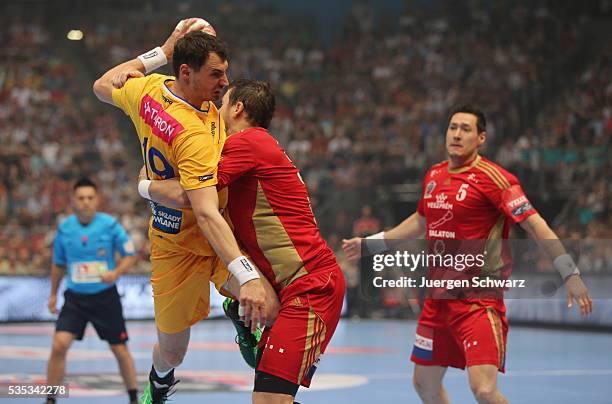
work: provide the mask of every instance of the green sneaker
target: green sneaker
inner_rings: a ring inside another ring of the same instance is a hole
[[[258,327],[254,335],[251,333],[249,328],[246,327],[238,314],[239,302],[230,298],[226,298],[223,303],[223,309],[226,315],[232,322],[237,332],[236,340],[235,340],[239,347],[242,357],[249,366],[254,369],[256,366],[256,361],[258,350],[258,344],[261,339],[262,333],[262,328]]]
[[[152,398],[151,386],[151,382],[149,381],[144,389],[143,393],[139,400],[139,404],[151,404],[153,403]]]
[[[167,402],[169,397],[173,395],[177,391],[172,388],[180,381],[174,379],[174,369],[170,374],[164,378],[164,382],[160,383],[154,380],[152,373],[150,373],[148,382],[139,401],[139,404],[163,404]],[[154,372],[153,368],[150,372]]]

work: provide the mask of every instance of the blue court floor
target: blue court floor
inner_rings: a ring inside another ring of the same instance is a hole
[[[506,375],[499,376],[501,389],[511,403],[534,403],[581,404],[612,403],[612,334],[536,329],[510,326]],[[370,320],[342,320],[334,338],[320,365],[310,390],[301,390],[296,399],[303,404],[316,403],[419,403],[410,381],[413,366],[409,359],[415,328],[414,321]],[[252,373],[242,361],[235,345],[233,327],[225,320],[203,321],[193,329],[190,350],[184,363],[176,373],[181,380],[178,393],[172,397],[174,403],[250,403]],[[67,380],[70,384],[70,398],[58,401],[78,404],[127,403],[115,361],[105,343],[101,342],[90,327],[84,341],[75,343],[69,354],[67,366]],[[0,385],[44,382],[53,324],[0,324]],[[129,346],[135,358],[142,387],[150,366],[150,351],[155,339],[153,322],[132,322],[127,325],[130,336]],[[453,403],[469,403],[473,401],[464,372],[450,369],[446,376],[445,384]],[[0,402],[43,403],[42,399],[4,398]]]

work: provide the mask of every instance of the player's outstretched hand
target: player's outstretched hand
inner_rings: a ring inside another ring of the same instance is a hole
[[[48,302],[48,308],[50,313],[53,314],[57,314],[58,310],[57,309],[57,296],[52,294],[53,295],[50,295]]]
[[[351,262],[357,261],[361,256],[361,244],[362,238],[358,237],[356,237],[349,239],[342,239],[342,247],[348,261]]]
[[[161,47],[165,54],[168,61],[172,61],[174,46],[178,40],[178,39],[182,38],[185,34],[189,32],[189,28],[199,20],[196,18],[191,18],[182,20],[183,24],[178,24],[162,46]]]
[[[579,304],[582,316],[588,316],[592,312],[593,304],[587,288],[579,275],[570,275],[565,282],[565,289],[568,301],[568,308],[572,308],[574,299]]]
[[[264,288],[260,279],[254,279],[243,284],[240,289],[240,304],[244,309],[244,317],[243,319],[246,327],[250,327],[252,333],[254,333],[260,323],[265,325],[266,321],[266,309],[265,305],[266,299],[266,293]]]
[[[122,88],[129,79],[132,78],[144,77],[143,73],[137,70],[125,70],[127,71],[120,72],[114,75],[111,80],[113,87],[118,89]]]

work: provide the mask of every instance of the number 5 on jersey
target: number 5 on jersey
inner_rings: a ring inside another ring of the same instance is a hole
[[[459,189],[456,196],[456,200],[458,201],[462,201],[466,198],[467,194],[467,190],[469,186],[469,184],[462,184]]]

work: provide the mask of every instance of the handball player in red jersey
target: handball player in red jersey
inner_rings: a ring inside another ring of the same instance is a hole
[[[220,112],[226,126],[228,137],[223,149],[218,171],[218,188],[227,187],[229,191],[227,207],[236,237],[260,271],[270,282],[278,294],[281,307],[273,326],[265,330],[261,340],[255,376],[253,404],[279,404],[292,403],[300,385],[308,387],[319,361],[334,333],[340,317],[345,290],[344,277],[332,251],[321,237],[310,203],[307,189],[297,169],[277,142],[266,129],[271,121],[275,107],[275,99],[267,83],[243,79],[230,84],[224,96]],[[151,181],[148,189],[149,197],[167,206],[178,208],[188,206],[189,201],[177,180]]]
[[[468,105],[456,109],[450,116],[446,137],[447,160],[431,167],[425,175],[421,197],[416,212],[394,228],[368,237],[368,251],[377,253],[387,248],[386,240],[412,239],[426,237],[430,244],[438,242],[453,244],[449,240],[479,240],[508,239],[510,224],[518,224],[545,250],[564,279],[569,308],[576,300],[584,316],[592,311],[592,301],[576,266],[553,231],[529,202],[516,177],[477,153],[486,140],[486,119],[482,112]],[[430,295],[426,300],[418,321],[415,341],[411,358],[415,365],[413,384],[423,403],[448,403],[449,399],[442,382],[448,366],[468,370],[469,385],[478,403],[507,403],[498,388],[497,371],[504,372],[507,333],[508,328],[503,298],[473,294],[469,297],[436,299]],[[486,262],[498,262],[497,266],[485,264],[488,278],[507,278],[511,269],[511,258],[507,248],[499,248],[487,257]],[[361,255],[362,239],[358,237],[343,241],[343,248],[349,260],[357,260]]]

